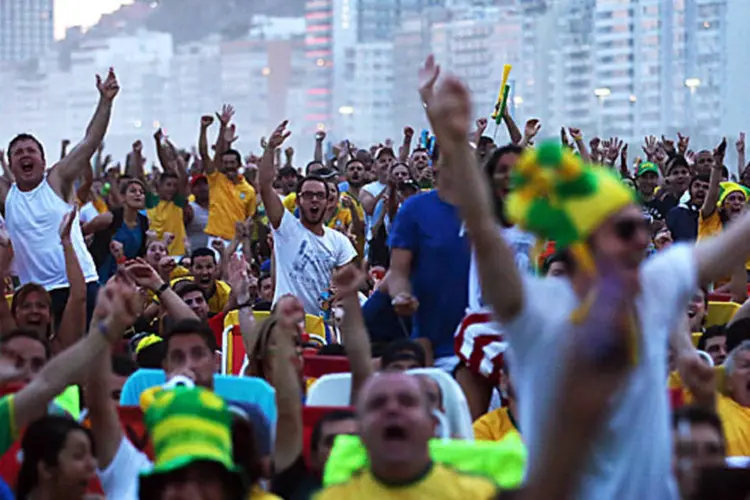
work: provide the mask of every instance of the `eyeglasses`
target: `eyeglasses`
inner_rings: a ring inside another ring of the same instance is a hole
[[[617,221],[614,226],[614,230],[618,238],[626,242],[634,238],[638,231],[647,231],[647,222],[643,219],[638,219],[633,218]]]
[[[317,200],[322,201],[326,199],[326,195],[325,192],[312,192],[308,191],[306,192],[301,192],[299,196],[304,200],[307,201]]]

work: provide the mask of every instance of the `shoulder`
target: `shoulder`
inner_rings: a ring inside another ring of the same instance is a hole
[[[436,464],[434,475],[437,481],[445,484],[445,491],[453,491],[457,497],[464,498],[485,499],[494,498],[498,491],[498,487],[495,482],[485,476],[461,471],[444,464]]]
[[[360,469],[352,474],[351,478],[343,482],[327,486],[312,497],[315,500],[353,498],[355,493],[359,490],[364,476],[364,470]]]

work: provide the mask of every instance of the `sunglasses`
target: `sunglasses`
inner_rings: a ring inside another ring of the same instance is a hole
[[[614,231],[618,238],[625,242],[630,241],[640,231],[648,231],[646,219],[639,219],[631,218],[633,219],[628,219],[617,221],[614,226]]]

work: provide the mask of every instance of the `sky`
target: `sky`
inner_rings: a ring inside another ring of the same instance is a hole
[[[59,39],[64,37],[65,29],[71,26],[81,25],[87,27],[96,23],[102,14],[109,13],[115,10],[124,4],[131,3],[132,0],[54,0],[55,16],[55,37]]]

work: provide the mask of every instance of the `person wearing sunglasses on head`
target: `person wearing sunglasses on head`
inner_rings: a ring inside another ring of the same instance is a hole
[[[575,258],[576,270],[567,281],[523,276],[515,265],[513,252],[497,233],[490,191],[466,139],[472,116],[469,90],[457,78],[448,75],[427,104],[427,112],[446,161],[442,175],[456,179],[456,200],[476,252],[482,292],[501,324],[514,356],[520,421],[531,464],[540,457],[543,430],[553,416],[548,412],[560,387],[559,353],[574,341],[568,333],[595,309],[596,279],[604,271],[616,273],[622,286],[638,290],[627,315],[630,374],[611,401],[609,413],[585,463],[582,478],[573,497],[580,499],[623,498],[678,499],[678,493],[671,471],[671,440],[668,397],[663,385],[669,337],[684,317],[685,306],[697,287],[729,274],[750,255],[750,214],[739,217],[718,236],[692,246],[680,243],[645,260],[650,234],[633,193],[607,170],[583,165],[581,160],[552,142],[543,143],[535,150],[528,150],[518,162],[513,190],[507,199],[506,208],[509,219],[543,239],[555,240],[558,248],[568,248]],[[600,341],[606,343],[612,332],[603,328]],[[594,342],[579,347],[597,349]]]

